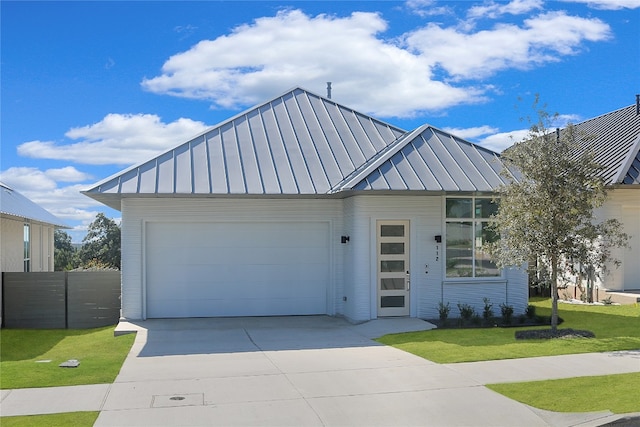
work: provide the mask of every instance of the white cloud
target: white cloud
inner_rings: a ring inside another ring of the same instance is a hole
[[[82,182],[93,178],[92,175],[79,171],[74,167],[68,166],[63,168],[53,169],[49,169],[45,171],[45,175],[56,181],[65,182]]]
[[[477,143],[482,146],[490,149],[499,153],[503,151],[510,146],[527,138],[530,133],[529,129],[521,129],[519,130],[515,130],[508,132],[501,132],[493,134],[477,140]]]
[[[83,127],[73,128],[66,133],[67,138],[79,141],[68,144],[59,144],[52,141],[32,141],[21,144],[17,147],[18,154],[25,157],[64,160],[82,164],[103,164],[128,165],[144,161],[205,131],[209,127],[203,123],[183,118],[170,123],[163,123],[158,116],[150,114],[127,115],[117,114],[109,114],[104,119],[97,123]],[[67,170],[60,173],[68,173],[71,171]]]
[[[0,180],[32,201],[64,221],[73,228],[69,230],[65,230],[72,238],[74,242],[80,242],[86,233],[87,226],[93,221],[98,212],[104,212],[106,208],[98,202],[79,193],[86,188],[86,184],[78,184],[59,186],[57,182],[77,182],[92,178],[90,176],[71,167],[43,170],[30,167],[12,167],[0,173]],[[113,216],[113,212],[107,215]]]
[[[469,128],[455,128],[447,127],[443,129],[445,131],[449,133],[464,139],[471,141],[475,141],[479,137],[484,135],[496,133],[499,129],[486,125],[482,126]]]
[[[598,19],[592,19],[570,16],[563,12],[549,12],[525,20],[522,27],[511,24],[500,24],[489,30],[484,30],[473,33],[464,32],[456,28],[444,28],[435,24],[430,24],[407,35],[405,40],[409,48],[418,52],[434,66],[440,66],[452,76],[465,79],[476,79],[492,75],[501,70],[512,68],[525,69],[551,62],[557,62],[565,55],[572,55],[578,53],[584,41],[602,41],[610,38],[610,27]]]
[[[298,85],[324,93],[325,82],[332,81],[334,98],[357,109],[380,116],[411,116],[421,111],[440,109],[459,104],[483,101],[483,89],[475,86],[458,87],[433,79],[431,65],[426,59],[377,36],[387,29],[387,24],[378,13],[355,12],[344,18],[325,15],[310,17],[298,10],[280,11],[275,17],[258,18],[253,24],[237,27],[228,35],[200,42],[189,50],[170,57],[162,67],[162,75],[142,80],[144,89],[157,93],[212,101],[216,107],[230,108],[256,103]]]
[[[453,9],[449,6],[443,6],[442,3],[439,3],[435,0],[407,0],[404,6],[414,14],[421,17],[426,17],[440,15],[450,15],[454,14]]]
[[[607,10],[633,9],[640,8],[640,0],[560,0],[564,2],[579,3],[583,3],[590,7],[596,9]]]
[[[499,129],[488,126],[482,126],[470,128],[446,128],[445,131],[469,140],[497,152],[501,152],[515,143],[523,141],[531,136],[531,132],[529,128],[525,129],[518,129],[507,132],[499,132]],[[562,128],[566,127],[569,123],[579,123],[582,119],[577,115],[571,114],[552,116],[550,123],[546,124],[550,131],[554,131],[557,127]]]
[[[505,14],[514,15],[524,14],[533,10],[539,10],[543,8],[543,0],[514,0],[510,2],[499,2],[491,1],[479,6],[474,6],[470,8],[467,14],[469,18],[489,18],[494,19]]]
[[[470,128],[455,128],[447,127],[442,130],[499,153],[513,144],[522,140],[530,133],[527,129],[508,132],[501,132],[495,127],[486,125]]]
[[[53,179],[44,172],[36,168],[22,167],[12,167],[0,173],[0,180],[21,193],[32,188],[36,188],[46,191],[55,189],[57,185],[54,179]]]
[[[69,173],[71,168],[42,170],[31,167],[12,167],[0,173],[0,180],[23,195],[60,218],[64,219],[69,207],[80,208],[85,208],[93,206],[101,206],[98,202],[81,194],[80,191],[86,189],[86,184],[77,184],[59,187],[56,181],[61,177],[60,181],[67,182],[77,182],[78,177],[83,176],[87,179],[91,177],[78,171]],[[75,179],[70,179],[71,175],[75,175]],[[67,171],[66,175],[62,171]]]
[[[85,209],[81,209],[74,207],[61,207],[56,210],[57,214],[56,215],[60,217],[68,220],[77,221],[88,224],[94,220],[96,215],[97,215],[98,211],[94,211]]]
[[[161,75],[142,80],[142,88],[155,93],[211,101],[214,107],[233,108],[254,104],[295,86],[302,86],[323,93],[325,82],[333,81],[333,98],[364,112],[383,117],[411,117],[457,105],[484,102],[492,86],[476,82],[501,70],[512,68],[527,68],[561,60],[561,56],[579,53],[585,41],[602,41],[609,37],[611,28],[600,20],[570,16],[563,12],[549,12],[524,20],[521,26],[514,24],[499,24],[492,28],[473,32],[460,26],[446,27],[432,23],[395,39],[385,39],[382,35],[387,29],[388,23],[377,13],[355,12],[346,17],[323,15],[309,16],[298,10],[285,10],[275,16],[256,19],[253,23],[237,27],[231,33],[212,40],[201,41],[190,49],[170,57],[163,66]],[[507,4],[489,3],[496,13],[524,13],[540,6],[538,0],[517,0]],[[415,9],[428,7],[432,2],[418,0],[404,4]]]

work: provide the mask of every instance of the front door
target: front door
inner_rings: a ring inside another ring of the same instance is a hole
[[[377,224],[377,284],[378,316],[408,316],[410,312],[409,301],[410,297],[409,244],[409,220],[379,220]]]

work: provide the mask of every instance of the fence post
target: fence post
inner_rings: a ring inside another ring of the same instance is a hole
[[[68,297],[68,271],[64,270],[64,284],[65,290],[64,294],[65,304],[65,329],[69,329],[69,317],[68,302],[69,298]]]
[[[4,328],[4,321],[5,315],[4,317],[5,310],[4,312],[5,306],[4,308],[5,303],[4,292],[4,272],[0,272],[0,282],[1,286],[0,293],[0,328]]]

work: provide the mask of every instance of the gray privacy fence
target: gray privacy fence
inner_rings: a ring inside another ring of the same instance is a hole
[[[33,328],[50,329],[54,328],[83,329],[113,325],[118,322],[120,315],[121,276],[119,271],[80,271],[76,272],[64,272],[2,273],[2,326],[8,328]]]

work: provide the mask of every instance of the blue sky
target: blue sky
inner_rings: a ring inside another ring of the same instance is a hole
[[[398,1],[324,1],[302,2],[273,1],[119,2],[1,2],[1,135],[0,180],[67,222],[74,242],[81,242],[87,226],[99,211],[119,220],[120,214],[78,193],[94,183],[183,142],[240,111],[296,86],[325,95],[327,80],[332,82],[334,100],[409,130],[426,122],[498,151],[523,138],[528,124],[520,119],[531,114],[536,93],[550,112],[558,112],[565,121],[577,122],[633,104],[640,89],[640,0]]]

